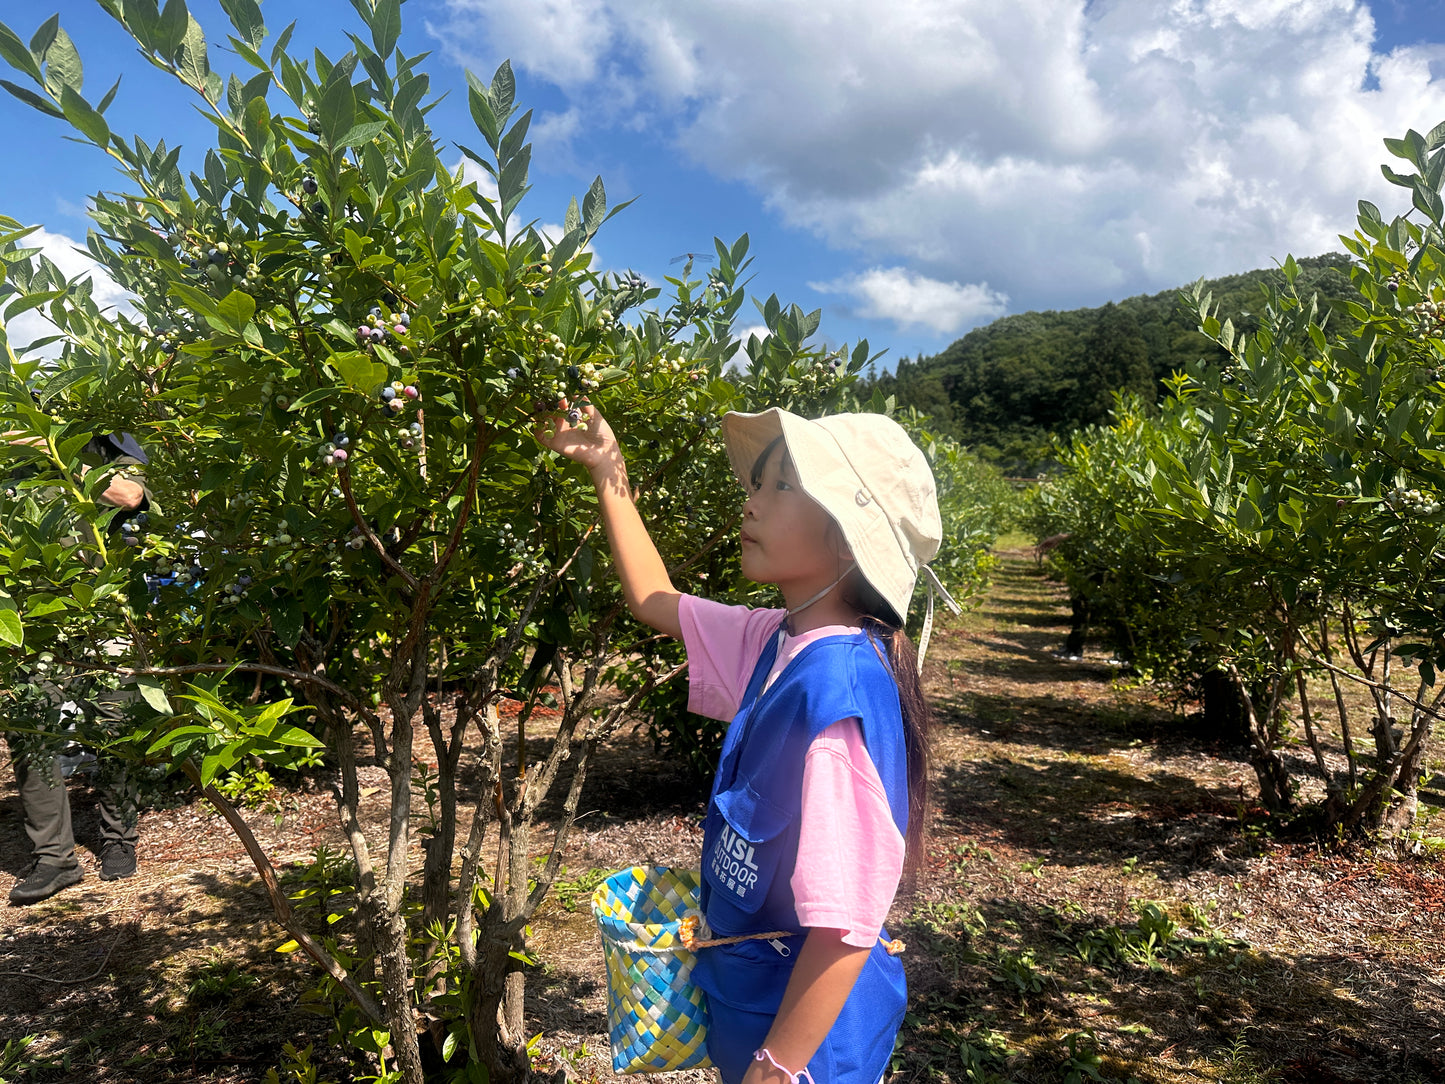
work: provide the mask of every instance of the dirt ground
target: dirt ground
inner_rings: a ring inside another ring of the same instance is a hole
[[[1211,743],[1178,711],[1122,681],[1101,651],[1063,661],[1065,599],[1023,553],[1004,553],[993,590],[977,611],[936,630],[924,676],[935,707],[935,818],[928,860],[916,892],[896,903],[891,929],[906,942],[911,1007],[894,1061],[893,1084],[916,1081],[1320,1082],[1445,1081],[1445,870],[1432,847],[1404,860],[1358,847],[1330,848],[1274,825],[1253,800],[1255,781],[1242,750]],[[87,786],[71,784],[86,880],[38,906],[0,908],[0,1041],[38,1037],[0,1076],[8,1081],[258,1081],[282,1062],[282,1043],[313,1044],[323,1080],[353,1079],[326,1039],[329,1020],[305,1013],[299,999],[317,980],[306,960],[273,951],[282,938],[250,863],[223,823],[198,800],[143,814],[137,877],[107,884],[96,876],[98,823]],[[603,871],[635,864],[697,865],[704,792],[634,730],[621,735],[590,773],[563,880],[535,921],[527,1008],[541,1067],[584,1081],[613,1081],[606,1041],[604,971],[587,897]],[[326,778],[272,793],[249,819],[277,865],[301,869],[319,846],[342,849]],[[27,868],[28,848],[8,761],[0,774],[0,891]],[[1437,807],[1422,810],[1426,835],[1445,835]],[[709,1081],[702,1071],[669,1079]]]

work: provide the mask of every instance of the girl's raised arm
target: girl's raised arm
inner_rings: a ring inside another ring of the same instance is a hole
[[[667,635],[680,639],[679,592],[674,588],[666,568],[634,504],[620,447],[607,421],[589,404],[580,407],[585,430],[569,422],[565,415],[555,415],[545,423],[551,431],[539,430],[535,435],[541,444],[587,467],[595,487],[605,530],[628,608],[636,619]]]

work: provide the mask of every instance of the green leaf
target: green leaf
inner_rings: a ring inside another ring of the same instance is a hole
[[[353,126],[342,138],[338,146],[345,147],[359,147],[369,143],[384,131],[387,126],[387,121],[368,121]]]
[[[23,647],[24,634],[23,625],[19,614],[14,609],[0,609],[0,642],[15,647]]]
[[[0,22],[0,55],[13,67],[30,76],[38,82],[43,81],[40,67],[18,36],[4,24]]]
[[[1377,223],[1382,221],[1380,212],[1376,205],[1369,201],[1363,199],[1358,201],[1357,207],[1359,217],[1364,220]]]
[[[469,91],[469,107],[475,124],[491,148],[495,151],[499,145],[500,137],[500,125],[485,92],[476,86],[470,86]]]
[[[1252,533],[1259,531],[1263,521],[1259,510],[1252,501],[1246,499],[1240,501],[1236,511],[1236,523],[1241,530]]]
[[[0,86],[4,88],[17,98],[44,113],[58,119],[65,119],[65,113],[49,100],[26,88],[17,85],[7,80],[0,80]]]
[[[190,16],[183,0],[166,0],[157,23],[155,33],[155,47],[157,52],[167,60],[175,60],[187,33]]]
[[[66,119],[79,131],[98,146],[105,147],[109,142],[110,134],[108,126],[103,116],[91,107],[79,93],[67,84],[61,90],[61,103]]]
[[[239,334],[251,320],[255,312],[256,302],[251,296],[240,290],[233,290],[216,306],[216,316]]]
[[[318,108],[318,116],[326,141],[333,149],[341,147],[345,136],[352,128],[355,122],[356,105],[353,89],[348,79],[343,76],[334,80],[324,93]]]
[[[377,53],[383,60],[389,57],[396,45],[401,28],[400,0],[378,0],[370,21],[373,43]]]
[[[504,168],[517,154],[523,145],[529,128],[533,111],[529,110],[509,129],[502,139],[498,152],[499,161]]]
[[[386,365],[374,361],[367,355],[359,351],[334,355],[329,361],[341,378],[353,389],[368,395],[373,393],[387,380],[388,370]]]
[[[1407,188],[1413,188],[1414,182],[1412,177],[1400,174],[1393,170],[1388,165],[1382,164],[1380,168],[1384,176],[1390,183]]]
[[[189,84],[205,89],[210,73],[206,44],[202,27],[196,19],[188,13],[186,30],[178,58],[178,66],[183,77]]]
[[[59,14],[54,14],[42,23],[33,35],[29,44],[29,50],[34,60],[37,65],[43,63],[49,49],[59,33]]]
[[[136,688],[146,703],[159,713],[166,715],[174,715],[174,710],[165,692],[163,685],[155,678],[142,676],[136,678]]]
[[[1406,430],[1413,412],[1413,403],[1407,399],[1399,402],[1387,417],[1385,427],[1391,438],[1398,441]]]
[[[258,153],[262,153],[266,145],[271,118],[271,114],[264,97],[256,96],[246,102],[243,123],[245,135],[253,150]]]
[[[45,54],[45,86],[54,94],[59,95],[63,88],[68,87],[78,92],[83,88],[83,66],[79,55],[69,37],[63,29],[58,29],[53,43]]]
[[[490,88],[490,104],[499,122],[503,124],[512,112],[515,94],[515,80],[509,60],[504,60],[495,72]]]
[[[253,49],[258,48],[265,35],[265,28],[262,14],[256,0],[221,0],[221,5],[237,32]]]
[[[582,219],[589,237],[595,235],[605,218],[607,201],[602,179],[599,174],[594,180],[583,200],[582,209]]]

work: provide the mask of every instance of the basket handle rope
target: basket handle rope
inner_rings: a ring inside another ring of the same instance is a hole
[[[719,938],[714,938],[702,914],[698,912],[690,912],[682,918],[679,928],[679,939],[685,948],[691,951],[699,949],[734,944],[749,940],[773,940],[793,936],[797,931],[785,930],[763,932]],[[880,935],[879,940],[889,955],[896,956],[905,952],[905,943],[898,939],[888,940]]]

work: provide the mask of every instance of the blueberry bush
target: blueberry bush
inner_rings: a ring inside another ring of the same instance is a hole
[[[121,187],[94,195],[86,251],[131,297],[118,311],[99,307],[89,278],[67,279],[16,220],[0,217],[0,394],[7,486],[0,504],[0,675],[8,684],[122,683],[140,694],[124,730],[85,737],[133,760],[183,771],[232,825],[258,868],[288,942],[321,968],[319,992],[365,1079],[518,1082],[532,1072],[522,1011],[529,919],[555,880],[594,749],[681,669],[681,657],[633,624],[612,581],[590,484],[535,441],[536,426],[587,396],[622,434],[640,504],[677,581],[738,602],[749,597],[723,541],[735,536],[741,493],[720,450],[720,414],[777,405],[810,414],[855,405],[847,389],[871,359],[866,342],[842,351],[815,345],[819,316],[770,298],[758,305],[769,334],[736,340],[749,240],[716,243],[713,266],[653,285],[633,273],[595,270],[589,243],[613,213],[600,178],[566,209],[561,237],[545,236],[521,217],[532,153],[509,66],[464,88],[476,133],[452,155],[427,124],[435,93],[417,58],[399,51],[400,0],[356,0],[359,24],[347,56],[304,55],[265,27],[257,0],[221,0],[230,24],[222,52],[180,0],[98,0],[141,59],[174,81],[216,129],[213,147],[183,149],[114,132],[106,115],[118,88],[92,94],[76,47],[55,18],[25,39],[0,23],[0,54],[13,70],[3,88],[115,162]],[[321,766],[332,779],[348,855],[327,854],[289,895],[233,801],[250,765],[268,771]],[[147,451],[148,510],[120,515],[101,496],[125,468],[92,455],[93,436],[131,433]],[[43,312],[54,333],[16,342],[6,330],[29,311]],[[555,703],[556,732],[527,741],[531,710],[546,697]],[[385,772],[380,817],[363,807],[365,766]],[[976,530],[952,579],[981,574]],[[38,711],[6,727],[41,735],[52,721]],[[479,776],[459,781],[466,751],[479,758]],[[486,173],[487,184],[468,181],[462,157]],[[935,441],[936,462],[952,465],[958,453]]]
[[[1336,830],[1410,831],[1430,741],[1445,689],[1439,678],[1445,663],[1445,496],[1445,252],[1442,248],[1442,176],[1445,172],[1445,124],[1424,135],[1412,131],[1385,146],[1405,167],[1383,166],[1386,178],[1411,192],[1412,209],[1388,222],[1371,203],[1361,200],[1355,234],[1342,239],[1355,260],[1350,276],[1360,301],[1343,300],[1330,309],[1295,289],[1298,267],[1286,259],[1283,285],[1265,291],[1256,331],[1242,336],[1199,287],[1183,300],[1202,331],[1223,350],[1225,361],[1200,361],[1169,380],[1169,398],[1154,418],[1122,406],[1112,425],[1080,433],[1062,455],[1063,473],[1040,490],[1037,529],[1066,535],[1054,555],[1072,586],[1130,641],[1141,668],[1167,676],[1181,689],[1223,688],[1238,705],[1266,806],[1289,812],[1298,802],[1286,750],[1299,745],[1325,784],[1324,822]],[[1362,727],[1341,692],[1345,681],[1367,688],[1373,712]],[[1334,715],[1344,763],[1330,761],[1319,731],[1324,714]],[[1332,692],[1324,705],[1310,698],[1309,676],[1327,679]]]

